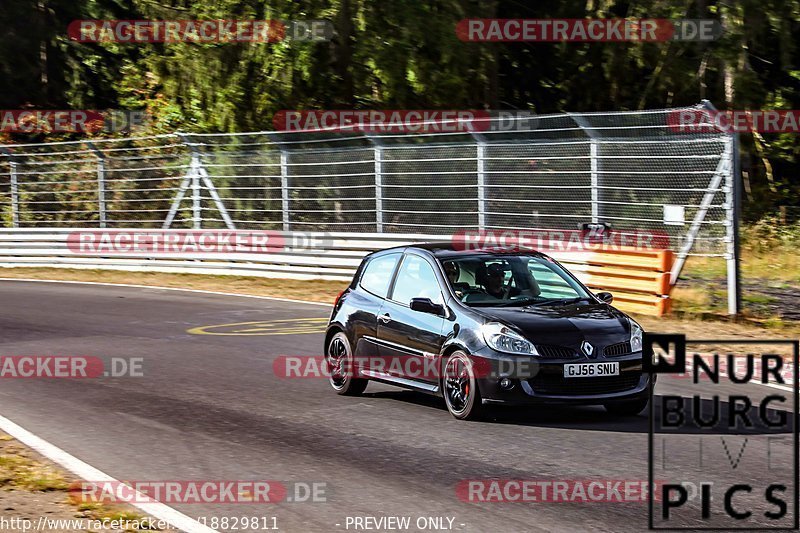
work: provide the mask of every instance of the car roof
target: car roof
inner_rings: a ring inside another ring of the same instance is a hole
[[[486,256],[503,255],[529,255],[539,257],[547,257],[546,255],[534,250],[521,250],[505,249],[501,247],[495,249],[490,248],[471,249],[469,245],[465,246],[461,245],[456,247],[453,242],[445,241],[438,242],[416,243],[412,245],[405,245],[388,248],[375,253],[387,253],[391,251],[400,252],[407,250],[421,250],[426,251],[433,255],[438,259],[443,260],[452,259],[462,257],[488,255]]]

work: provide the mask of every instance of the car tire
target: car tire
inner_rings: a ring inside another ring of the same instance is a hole
[[[603,405],[610,414],[618,416],[634,416],[639,414],[647,407],[648,399],[644,398],[645,399],[640,399],[617,402],[611,402]]]
[[[325,360],[329,377],[329,382],[335,391],[341,395],[357,396],[364,392],[368,383],[368,379],[358,378],[354,377],[354,360],[348,337],[342,332],[338,332],[331,338],[326,349],[326,355]]]
[[[476,381],[473,361],[465,352],[458,350],[449,355],[443,367],[442,384],[442,390],[447,408],[451,415],[460,420],[476,420],[481,418],[485,411],[479,389]]]

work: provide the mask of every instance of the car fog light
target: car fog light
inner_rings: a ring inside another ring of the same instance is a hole
[[[502,389],[509,390],[513,388],[514,384],[512,380],[506,377],[507,378],[502,378],[499,382],[499,384]]]

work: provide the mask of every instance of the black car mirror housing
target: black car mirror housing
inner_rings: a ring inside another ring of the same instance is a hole
[[[411,298],[410,307],[412,310],[441,316],[445,316],[445,309],[443,305],[434,303],[430,298]]]
[[[601,292],[596,294],[596,297],[600,300],[605,303],[609,303],[610,304],[613,300],[613,295],[609,292]]]

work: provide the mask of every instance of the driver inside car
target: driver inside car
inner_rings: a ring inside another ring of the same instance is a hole
[[[498,299],[507,299],[519,295],[521,291],[517,288],[510,285],[504,285],[505,271],[502,265],[495,263],[487,266],[484,281],[484,289],[487,294]]]

